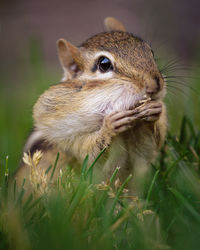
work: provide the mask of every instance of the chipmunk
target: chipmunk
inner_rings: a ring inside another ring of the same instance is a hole
[[[96,158],[103,148],[107,148],[102,167],[96,167],[105,179],[109,177],[116,167],[120,167],[119,176],[122,180],[132,173],[134,177],[132,183],[154,159],[165,138],[167,126],[166,109],[163,101],[166,91],[164,79],[154,59],[153,52],[150,46],[140,38],[126,31],[124,26],[115,18],[107,17],[104,22],[107,31],[93,36],[77,47],[63,39],[58,39],[57,46],[59,59],[64,71],[64,76],[60,83],[52,86],[39,97],[33,109],[34,129],[26,143],[24,151],[34,153],[38,148],[43,151],[44,155],[39,165],[46,169],[55,161],[56,155],[60,151],[60,157],[57,168],[61,168],[68,163],[79,166],[87,154],[91,163]],[[15,177],[19,181],[26,177],[30,170],[23,162]]]

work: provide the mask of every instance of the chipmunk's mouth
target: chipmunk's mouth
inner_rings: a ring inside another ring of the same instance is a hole
[[[152,101],[162,100],[160,99],[164,98],[164,97],[166,93],[166,91],[167,90],[163,89],[157,93],[150,95],[149,94],[149,99],[150,97]]]

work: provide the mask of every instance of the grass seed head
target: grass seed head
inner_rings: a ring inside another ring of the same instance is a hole
[[[41,159],[43,155],[42,151],[38,150],[32,155],[34,156],[31,156],[30,151],[28,154],[24,152],[24,156],[23,159],[24,163],[28,165],[30,168],[30,173],[29,178],[31,185],[36,193],[43,194],[47,192],[50,186],[49,184],[48,177],[45,172],[45,170],[41,167],[43,166],[38,166]]]

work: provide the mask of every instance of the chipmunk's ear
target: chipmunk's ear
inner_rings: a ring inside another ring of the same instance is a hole
[[[78,48],[73,45],[69,42],[63,39],[59,39],[57,42],[58,53],[60,62],[64,70],[64,76],[63,80],[66,80],[74,78],[77,74],[79,72],[83,70],[83,60],[81,56],[81,54]]]
[[[106,19],[105,17],[104,24],[104,25],[106,29],[106,31],[123,31],[125,32],[126,30],[122,23],[120,22],[116,19],[112,17],[107,17]]]

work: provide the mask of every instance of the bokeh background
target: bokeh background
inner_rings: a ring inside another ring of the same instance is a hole
[[[0,0],[0,7],[0,132],[0,164],[4,164],[6,155],[9,155],[9,164],[11,172],[18,166],[24,142],[32,126],[32,107],[40,94],[51,84],[59,82],[62,76],[62,71],[57,58],[56,45],[56,40],[62,37],[77,45],[92,35],[104,30],[103,23],[104,18],[108,16],[116,17],[124,24],[128,31],[134,33],[150,43],[160,66],[169,65],[171,72],[167,73],[173,77],[169,87],[166,99],[169,121],[169,130],[173,133],[179,133],[179,128],[182,116],[187,115],[196,126],[200,128],[200,118],[199,114],[200,100],[200,2],[196,0],[152,0],[148,1],[142,0],[72,0],[56,0],[31,1],[19,0]]]

